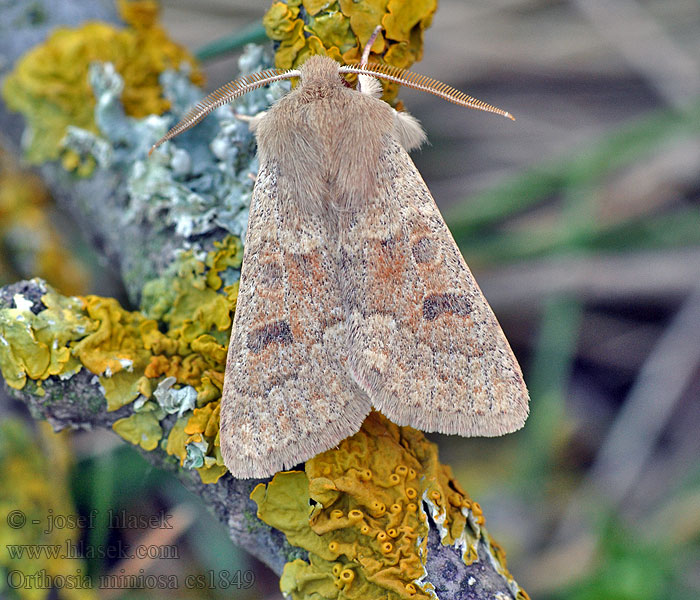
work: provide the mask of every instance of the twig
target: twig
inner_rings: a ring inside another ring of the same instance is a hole
[[[586,507],[592,505],[592,499],[603,497],[613,506],[618,505],[632,489],[643,470],[658,440],[700,361],[700,285],[696,286],[680,309],[645,363],[634,385],[599,451],[595,461],[582,485],[573,496],[554,536],[554,541],[561,541],[580,531],[582,527],[582,520],[588,513]]]
[[[535,260],[485,272],[479,275],[480,284],[490,302],[496,307],[529,306],[540,306],[543,299],[555,294],[573,295],[585,301],[637,298],[680,298],[692,291],[697,275],[700,271],[700,249],[690,247],[674,250],[558,257]]]
[[[675,108],[682,109],[689,100],[700,94],[700,63],[681,48],[676,45],[649,13],[642,8],[636,0],[574,0],[574,3],[581,12],[586,15],[608,42],[619,49],[627,61],[653,85],[659,95]]]

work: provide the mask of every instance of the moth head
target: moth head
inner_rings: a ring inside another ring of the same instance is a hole
[[[248,92],[276,81],[300,77],[303,86],[317,87],[322,90],[324,86],[336,86],[340,81],[338,75],[347,74],[357,74],[360,78],[360,90],[373,96],[379,92],[375,80],[380,79],[430,93],[461,106],[498,114],[513,120],[515,119],[510,113],[466,94],[434,79],[387,64],[362,62],[349,65],[340,65],[328,57],[311,56],[300,69],[287,70],[271,69],[258,72],[235,80],[214,91],[195,106],[164,136],[153,145],[149,154],[157,147],[195,125],[214,110],[232,101]],[[403,118],[403,125],[411,129],[411,125]],[[414,143],[409,142],[410,147],[415,147]]]
[[[299,69],[301,85],[305,87],[317,87],[340,83],[340,79],[339,72],[340,64],[333,60],[327,57],[319,55],[315,55],[308,58]]]

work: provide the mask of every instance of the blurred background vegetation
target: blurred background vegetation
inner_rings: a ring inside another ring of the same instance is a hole
[[[479,439],[433,436],[463,486],[483,506],[490,532],[507,551],[510,571],[533,598],[556,600],[643,600],[700,598],[700,202],[700,3],[696,0],[442,0],[426,37],[424,59],[413,68],[514,113],[516,122],[466,110],[408,90],[399,94],[407,109],[422,121],[431,143],[413,156],[518,356],[530,389],[532,412],[524,430],[505,438]],[[211,516],[171,476],[151,468],[142,457],[109,432],[85,432],[72,435],[72,459],[66,459],[67,499],[83,514],[123,509],[132,514],[173,513],[176,528],[162,543],[178,543],[180,561],[155,560],[129,569],[187,574],[254,569],[257,583],[250,589],[103,591],[104,598],[277,598],[277,577],[237,550]],[[250,0],[162,0],[162,23],[171,36],[201,57],[210,90],[237,76],[236,59],[242,42],[264,39],[259,23],[269,3]],[[65,219],[59,221],[67,257],[61,263],[67,293],[119,294],[119,284]],[[50,263],[32,271],[5,245],[0,262],[3,282],[57,271]],[[89,545],[110,544],[135,532],[110,530],[103,521],[87,532]],[[41,446],[45,432],[3,432],[2,460],[13,454],[8,439]],[[9,222],[13,202],[25,202],[4,178],[1,193],[0,227]],[[120,571],[119,561],[87,560],[85,570],[94,575]],[[36,219],[59,219],[47,198],[37,202]],[[17,407],[7,403],[0,414],[6,419]],[[62,244],[46,236],[35,243]],[[3,166],[16,159],[3,155]]]

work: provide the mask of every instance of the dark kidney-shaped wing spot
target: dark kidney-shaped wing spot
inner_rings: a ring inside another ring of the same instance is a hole
[[[426,263],[434,261],[437,254],[437,249],[434,241],[427,237],[423,237],[413,244],[412,249],[414,258],[417,263]]]
[[[277,321],[249,332],[247,339],[247,347],[254,353],[259,353],[267,347],[271,343],[287,344],[293,341],[292,335],[289,324],[285,321]]]
[[[381,245],[383,250],[389,253],[393,253],[398,246],[398,240],[393,237],[381,240]]]
[[[471,311],[471,306],[468,296],[448,293],[447,293],[445,294],[435,294],[425,297],[423,303],[423,317],[427,320],[433,320],[443,314],[452,314],[462,316],[468,316]]]

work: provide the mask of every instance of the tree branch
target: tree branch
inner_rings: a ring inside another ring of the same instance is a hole
[[[69,147],[98,163],[90,178],[77,178],[56,161],[41,164],[39,170],[56,201],[74,217],[104,255],[118,267],[132,303],[152,302],[142,315],[118,317],[137,319],[136,329],[149,319],[173,326],[178,317],[157,310],[159,297],[143,300],[145,285],[167,275],[183,252],[217,257],[214,244],[244,231],[244,198],[250,186],[247,176],[254,166],[250,135],[230,117],[220,116],[210,122],[159,161],[145,162],[145,151],[167,126],[166,119],[133,120],[125,115],[120,103],[121,79],[106,66],[92,69],[90,78],[97,97],[96,120],[101,135],[72,131],[67,138]],[[415,518],[407,513],[401,518],[418,520],[415,549],[423,547],[424,574],[419,581],[431,583],[438,598],[527,598],[505,569],[500,548],[488,538],[478,506],[459,490],[448,469],[438,463],[436,451],[421,434],[409,428],[398,428],[374,416],[370,426],[384,428],[374,441],[393,444],[389,449],[411,466],[417,481],[426,482],[423,495],[415,498]],[[271,567],[279,575],[310,566],[294,559],[328,561],[328,539],[343,541],[356,534],[349,529],[319,533],[319,523],[328,517],[325,505],[305,524],[303,540],[282,521],[277,529],[264,522],[276,520],[273,499],[275,482],[282,486],[282,479],[265,480],[267,495],[256,504],[249,497],[260,481],[234,479],[227,473],[215,483],[203,484],[197,472],[179,467],[179,461],[159,444],[152,450],[142,452],[153,465],[176,472],[183,484],[200,496],[227,528],[232,540]],[[103,385],[115,369],[90,367],[81,356],[82,369],[66,378],[52,372],[6,389],[27,405],[35,418],[47,419],[56,430],[67,428],[111,428],[117,421],[139,413],[130,399],[109,412]],[[0,54],[14,61],[55,24],[75,24],[87,17],[115,20],[111,2],[91,3],[92,14],[85,14],[85,3],[75,0],[59,3],[44,0],[47,19],[40,27],[29,26],[0,39]],[[0,289],[0,311],[27,309],[27,302],[35,316],[48,308],[45,299],[51,291],[41,279],[12,284]],[[399,584],[402,568],[386,567],[387,559],[374,549],[377,562],[383,565],[376,573],[358,558],[360,576],[379,587]],[[163,83],[177,113],[199,94],[182,76],[173,75]],[[154,369],[158,358],[173,356],[152,347],[167,340],[154,332],[148,342],[136,339],[149,354],[142,365],[130,364],[135,370]],[[327,564],[348,564],[353,551],[374,548],[374,537],[351,537],[356,541]],[[18,118],[1,109],[0,126],[18,147],[21,131]],[[232,264],[207,263],[207,273],[219,281],[210,289],[220,295]],[[255,113],[280,91],[260,91],[247,99],[241,109]],[[377,500],[385,510],[363,513],[370,530],[378,527],[380,535],[391,510]],[[320,480],[313,470],[325,459],[317,457],[305,465],[311,501],[321,493],[311,489]],[[174,412],[159,419],[166,440],[178,421]],[[342,490],[336,485],[334,493],[345,503],[358,502],[352,490]],[[224,325],[206,327],[196,341],[215,337]],[[252,49],[247,65],[254,69],[265,57]],[[303,584],[287,582],[296,597],[301,597]],[[64,344],[75,357],[79,336]],[[221,143],[215,159],[208,148],[217,139]],[[396,591],[399,597],[414,594],[409,585]],[[193,384],[201,398],[203,377]],[[99,318],[80,316],[97,328]],[[342,443],[339,449],[323,454],[347,452]],[[363,427],[359,435],[374,435]],[[417,597],[431,594],[419,588]],[[174,376],[185,385],[181,371]],[[210,439],[209,456],[216,450]],[[210,375],[216,384],[216,369]],[[183,287],[190,281],[180,278]],[[287,539],[299,540],[295,546]]]

